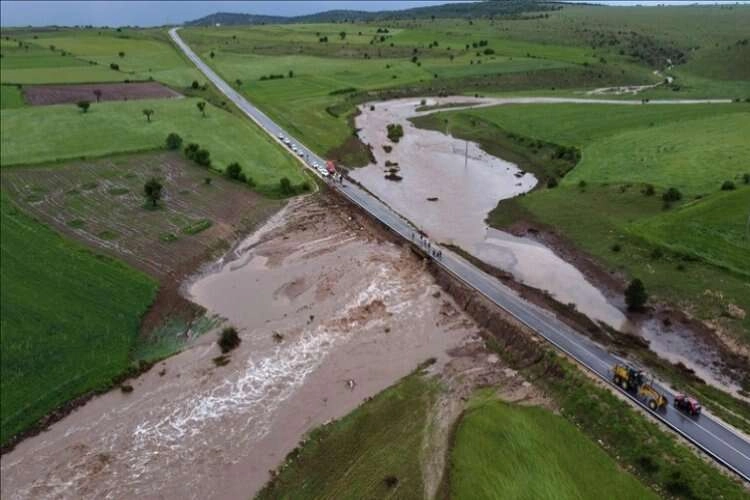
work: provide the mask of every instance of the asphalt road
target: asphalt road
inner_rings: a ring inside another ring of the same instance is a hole
[[[557,347],[606,381],[611,382],[611,368],[618,360],[605,349],[558,320],[550,313],[524,300],[498,280],[480,270],[461,257],[442,248],[442,257],[434,260],[453,275],[482,294]],[[696,418],[690,418],[672,407],[673,393],[662,385],[654,384],[667,396],[669,403],[664,411],[652,412],[644,403],[627,393],[623,392],[652,415],[692,442],[715,459],[742,477],[745,481],[750,481],[750,438],[731,428],[707,412]],[[280,134],[292,140],[304,153],[304,160],[308,166],[314,161],[324,166],[325,161],[296,140],[230,86],[189,48],[173,28],[169,32],[172,39],[205,76],[241,110],[277,140]],[[418,246],[422,246],[413,225],[376,198],[351,182],[331,183],[332,186],[392,230]]]

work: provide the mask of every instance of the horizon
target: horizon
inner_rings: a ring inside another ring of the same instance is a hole
[[[178,25],[213,14],[220,13],[291,17],[321,13],[334,10],[354,10],[370,12],[387,11],[398,11],[419,7],[425,7],[457,3],[472,3],[474,0],[397,0],[386,2],[371,0],[360,1],[352,0],[332,0],[310,1],[291,0],[279,1],[197,1],[177,2],[161,0],[157,1],[123,1],[85,0],[55,1],[3,0],[0,4],[0,28],[59,26],[63,27],[86,26],[130,26],[147,28],[168,25]],[[560,0],[564,3],[577,4],[585,3],[612,6],[638,6],[655,7],[659,6],[724,5],[749,5],[749,0]]]

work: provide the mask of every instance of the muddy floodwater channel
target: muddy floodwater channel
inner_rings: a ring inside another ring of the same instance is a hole
[[[633,325],[623,312],[624,304],[621,297],[606,294],[589,281],[582,272],[539,241],[513,235],[490,227],[483,221],[500,200],[522,195],[535,187],[538,181],[532,174],[521,171],[518,166],[489,154],[478,145],[437,131],[417,128],[411,123],[410,118],[435,112],[442,105],[449,105],[451,110],[507,104],[551,104],[565,102],[586,105],[604,102],[609,104],[640,105],[640,101],[630,101],[554,98],[478,98],[457,96],[444,98],[410,98],[362,104],[355,122],[361,140],[372,147],[375,163],[351,171],[350,176],[420,228],[433,241],[458,246],[483,261],[512,275],[519,282],[547,292],[561,304],[570,304],[593,320],[604,323],[617,330],[639,333],[651,342],[654,351],[671,361],[684,363],[708,382],[733,392],[740,388],[718,372],[718,354],[692,335],[680,337],[681,332],[667,331],[654,322]],[[389,140],[387,129],[389,124],[400,125],[404,135],[396,142]],[[431,110],[417,111],[423,105],[429,106]]]
[[[48,431],[26,440],[2,458],[2,499],[72,498],[250,498],[310,429],[350,412],[364,400],[391,385],[431,357],[439,368],[451,358],[447,352],[476,337],[477,326],[442,294],[421,261],[405,247],[389,242],[365,220],[347,214],[347,207],[320,195],[292,202],[226,256],[205,269],[184,286],[184,293],[240,330],[241,345],[222,362],[214,333],[202,336],[192,348],[160,363],[132,383],[134,390],[129,394],[116,390],[95,399],[52,426]]]

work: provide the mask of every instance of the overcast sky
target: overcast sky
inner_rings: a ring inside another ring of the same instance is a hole
[[[217,12],[230,12],[290,16],[308,14],[337,9],[346,9],[371,11],[384,10],[395,10],[448,3],[450,0],[434,0],[358,1],[350,0],[328,1],[59,1],[1,0],[0,5],[0,21],[3,26],[87,25],[110,26],[136,25],[141,26],[154,26],[168,24],[177,24]]]
[[[363,0],[359,1],[349,0],[327,1],[312,0],[306,1],[74,1],[0,0],[0,25],[7,26],[83,25],[112,26],[134,25],[141,26],[154,26],[168,24],[177,24],[217,12],[231,12],[291,16],[313,13],[336,9],[351,9],[372,11],[383,10],[396,10],[414,7],[451,3],[447,0],[395,0],[385,1]],[[622,0],[619,4],[649,3],[636,0]],[[735,3],[727,0],[720,2],[705,2],[684,1],[680,3]],[[657,3],[678,3],[668,0]],[[616,3],[604,0],[598,3]]]

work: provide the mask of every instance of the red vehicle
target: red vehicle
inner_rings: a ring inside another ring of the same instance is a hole
[[[333,175],[336,171],[334,162],[329,160],[329,161],[326,162],[326,168],[329,173],[329,174]]]
[[[683,394],[677,394],[674,399],[674,407],[683,412],[687,413],[692,416],[698,416],[701,411],[701,406],[697,400],[691,397],[689,397]]]

